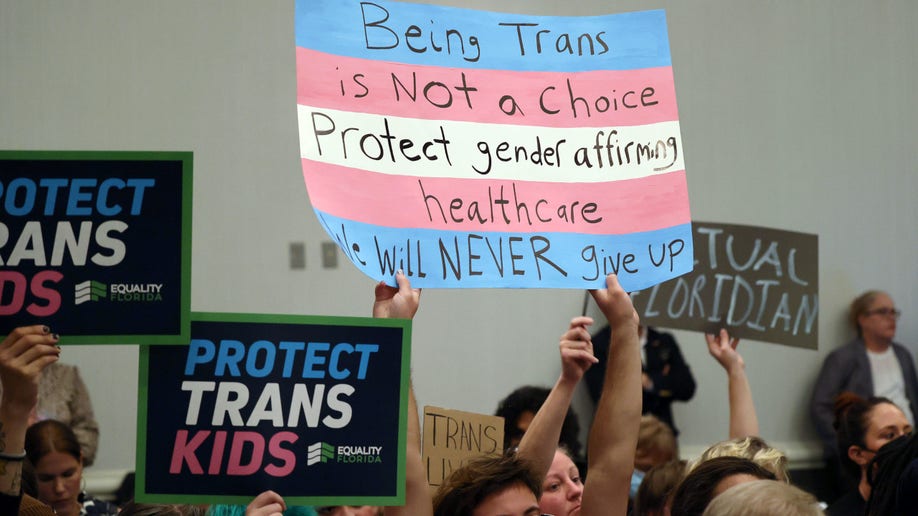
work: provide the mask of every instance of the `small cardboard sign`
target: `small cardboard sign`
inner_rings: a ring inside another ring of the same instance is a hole
[[[481,456],[499,456],[503,453],[504,431],[504,423],[501,417],[428,406],[424,406],[423,438],[423,460],[427,468],[428,484],[434,492],[451,473],[469,460]]]
[[[136,499],[143,502],[245,504],[267,488],[283,494],[288,505],[399,505],[404,504],[410,328],[409,320],[194,313],[190,346],[142,346],[139,391]]]
[[[22,325],[45,324],[64,337],[61,343],[123,343],[158,344],[187,343],[189,332],[191,254],[192,156],[191,152],[96,152],[0,151],[0,335]]]
[[[692,225],[696,251],[694,272],[633,294],[634,303],[642,322],[649,325],[714,333],[725,327],[736,337],[811,349],[817,349],[819,304],[818,273],[818,235],[760,227],[695,221]]]

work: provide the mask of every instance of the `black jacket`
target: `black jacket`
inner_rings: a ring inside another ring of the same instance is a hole
[[[693,376],[681,353],[677,343],[671,334],[658,332],[647,326],[646,362],[643,366],[643,372],[649,376],[653,383],[653,390],[643,390],[642,414],[651,414],[669,425],[678,436],[678,431],[674,424],[671,408],[672,400],[689,401],[695,393],[696,385]],[[608,350],[611,333],[610,327],[606,325],[592,337],[595,355],[600,361],[586,372],[585,379],[591,396],[596,403],[601,393],[606,364],[608,360]]]

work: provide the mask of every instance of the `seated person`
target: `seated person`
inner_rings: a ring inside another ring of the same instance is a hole
[[[642,413],[653,415],[671,427],[677,437],[678,430],[674,423],[671,406],[673,401],[688,401],[694,396],[696,383],[675,339],[671,334],[659,332],[650,327],[640,326],[639,331],[641,346],[642,372]],[[598,401],[602,388],[603,372],[609,359],[603,345],[596,349],[597,365],[588,371],[585,378],[589,393],[594,402]],[[592,337],[595,342],[608,342],[610,337],[609,326],[605,326]]]
[[[747,459],[735,457],[717,457],[701,463],[685,477],[677,488],[673,498],[671,510],[672,516],[701,516],[709,504],[719,495],[728,489],[740,484],[760,479],[775,480],[775,476],[770,472],[757,464]]]
[[[844,471],[857,481],[856,488],[849,491],[831,504],[825,514],[832,515],[864,514],[867,499],[871,496],[871,486],[868,480],[868,471],[877,452],[883,445],[903,435],[911,433],[912,427],[904,413],[890,399],[874,397],[866,399],[845,391],[836,400],[836,412],[835,431],[837,438],[838,453],[842,460]]]
[[[845,481],[837,474],[847,459],[845,454],[838,455],[836,448],[836,435],[833,422],[835,416],[834,400],[841,392],[851,392],[862,398],[879,397],[887,398],[899,408],[910,424],[914,424],[918,409],[918,379],[913,356],[907,347],[895,341],[897,322],[900,313],[895,307],[892,299],[886,292],[871,290],[860,295],[851,302],[847,321],[856,334],[856,338],[831,352],[825,359],[813,389],[810,410],[815,427],[823,443],[825,458],[830,479],[838,484],[839,489],[846,490]]]
[[[433,500],[434,516],[457,516],[461,515],[488,516],[538,516],[542,514],[538,501],[541,491],[540,479],[534,474],[529,465],[512,455],[507,455],[499,458],[483,457],[469,461],[450,475],[439,488]]]
[[[633,516],[661,516],[668,515],[671,507],[672,499],[676,488],[684,477],[687,464],[685,460],[674,460],[651,468],[645,475],[634,498]]]
[[[656,466],[678,459],[678,446],[674,433],[670,427],[652,415],[643,415],[641,419],[635,458],[634,470],[631,483],[630,497],[633,501],[646,473]]]
[[[775,482],[768,480],[754,480],[728,489],[710,503],[704,512],[702,516],[822,516],[823,512],[816,499],[810,494],[798,488],[783,482]]]
[[[0,441],[0,514],[9,515],[53,516],[54,512],[50,507],[21,492],[23,465],[26,458],[25,441],[29,415],[37,404],[39,378],[43,369],[58,360],[61,351],[57,344],[59,337],[46,326],[37,325],[16,328],[0,342],[0,381],[6,388],[0,395],[0,427],[4,436]]]
[[[31,425],[26,434],[25,448],[29,459],[34,466],[38,485],[39,499],[52,507],[59,516],[103,516],[116,515],[119,509],[112,504],[92,497],[82,491],[82,453],[75,434],[69,426],[55,420],[45,420]]]
[[[517,388],[506,397],[500,401],[494,415],[504,418],[504,450],[517,447],[535,414],[545,401],[550,392],[549,388],[529,385]],[[580,427],[577,415],[569,408],[563,422],[559,444],[564,446],[570,456],[579,459],[581,451],[581,444],[579,438]]]
[[[689,471],[702,462],[718,457],[728,456],[745,458],[751,460],[773,473],[776,479],[786,483],[790,483],[787,457],[784,453],[772,447],[759,437],[752,436],[734,439],[719,442],[706,449],[698,459],[689,466]]]

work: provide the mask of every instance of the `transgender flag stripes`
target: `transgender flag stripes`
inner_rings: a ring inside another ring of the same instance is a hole
[[[395,270],[403,269],[417,287],[523,287],[592,288],[604,286],[604,275],[615,272],[626,289],[639,290],[690,271],[693,263],[689,203],[664,12],[656,11],[579,18],[517,15],[415,4],[342,0],[298,0],[296,18],[297,105],[303,174],[312,204],[322,224],[357,267],[369,276],[392,283]]]

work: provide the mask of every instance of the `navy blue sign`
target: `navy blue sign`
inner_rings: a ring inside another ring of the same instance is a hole
[[[63,343],[187,343],[189,334],[192,171],[192,153],[126,152],[0,152],[0,335],[22,325],[45,324],[64,337]]]
[[[136,499],[151,502],[214,503],[247,503],[257,494],[269,488],[281,494],[289,505],[400,505],[404,503],[404,472],[409,364],[410,320],[223,314],[193,314],[190,346],[145,346],[141,348]]]

